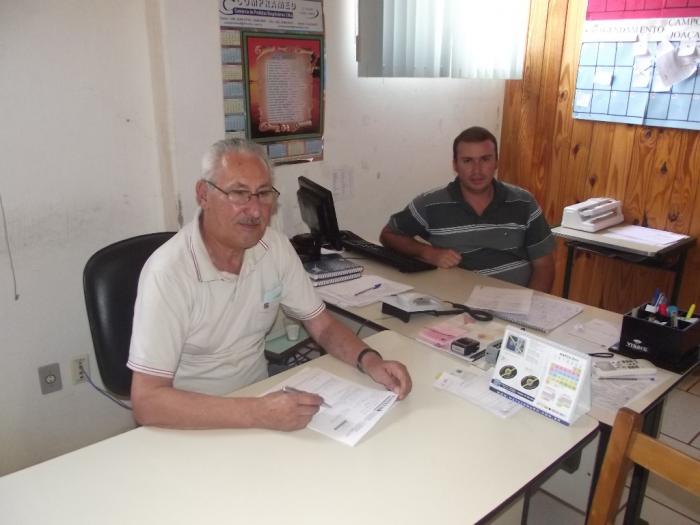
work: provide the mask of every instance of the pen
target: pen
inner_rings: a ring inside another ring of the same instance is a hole
[[[354,296],[357,296],[372,290],[379,288],[381,285],[381,283],[376,283],[370,287],[362,290],[355,293]]]
[[[645,380],[649,380],[653,381],[656,379],[653,377],[598,377],[599,380],[621,380],[628,381]]]
[[[690,319],[692,318],[696,307],[695,303],[693,303],[689,308],[686,315],[686,319]]]
[[[284,386],[282,390],[286,393],[309,393],[311,392],[306,392],[290,386]],[[328,408],[332,408],[332,406],[322,400],[321,405]]]

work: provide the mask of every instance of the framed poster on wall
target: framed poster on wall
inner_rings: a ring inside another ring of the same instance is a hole
[[[302,139],[321,136],[323,127],[322,87],[323,71],[323,42],[321,36],[292,36],[286,34],[242,32],[246,94],[246,109],[249,117],[247,134],[253,139],[260,142],[284,139]]]
[[[319,160],[323,159],[324,79],[324,29],[322,0],[297,0],[293,2],[251,2],[247,0],[219,0],[225,137],[248,138],[265,146],[273,163],[280,164]]]

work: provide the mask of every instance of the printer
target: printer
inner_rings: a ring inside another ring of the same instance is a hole
[[[620,201],[610,198],[592,198],[580,203],[564,207],[561,226],[569,228],[591,232],[595,232],[622,222],[624,218],[622,211],[622,206]]]

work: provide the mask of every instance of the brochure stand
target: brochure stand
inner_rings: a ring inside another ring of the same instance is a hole
[[[512,326],[507,326],[499,355],[490,384],[490,389],[528,408],[566,425],[574,423],[577,418],[591,410],[591,360],[589,356]]]

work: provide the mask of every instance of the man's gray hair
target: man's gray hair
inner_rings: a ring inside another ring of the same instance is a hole
[[[244,153],[252,155],[258,158],[265,166],[271,179],[273,172],[273,167],[266,152],[266,148],[248,140],[236,138],[222,139],[213,144],[203,156],[201,166],[202,174],[202,178],[206,180],[212,180],[221,165],[221,160],[224,155],[231,153]]]

